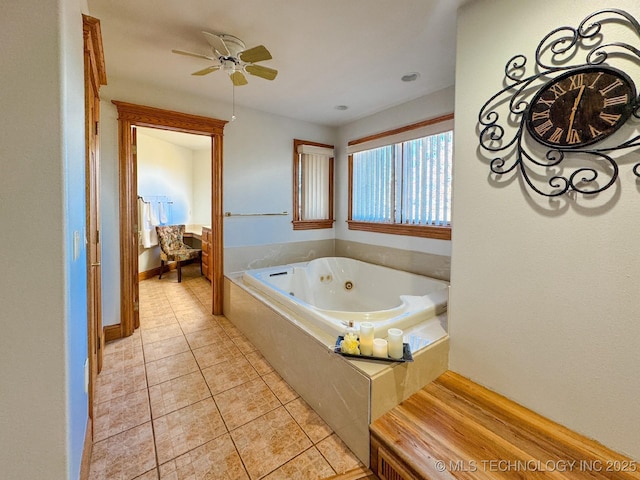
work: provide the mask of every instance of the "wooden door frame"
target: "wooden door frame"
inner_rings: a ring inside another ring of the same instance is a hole
[[[88,478],[93,439],[93,425],[96,379],[101,368],[104,339],[102,332],[101,303],[99,221],[99,171],[98,167],[99,155],[98,135],[99,129],[99,101],[100,87],[107,83],[100,23],[97,18],[82,15],[83,25],[85,106],[85,194],[86,198],[85,213],[87,243],[87,324],[88,390],[88,414],[81,466],[80,478],[84,479]],[[92,198],[97,201],[92,203]]]
[[[221,315],[223,311],[223,206],[222,202],[223,138],[223,130],[227,121],[112,100],[118,111],[119,140],[120,242],[121,317],[120,331],[122,338],[134,333],[137,306],[132,300],[132,293],[138,281],[137,263],[138,249],[136,161],[132,147],[132,127],[148,127],[209,136],[211,140],[212,169],[211,208],[212,215],[211,222],[212,233],[211,260],[213,267],[211,279],[212,285],[212,314]]]

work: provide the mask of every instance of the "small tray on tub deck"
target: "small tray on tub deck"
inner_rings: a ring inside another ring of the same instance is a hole
[[[362,355],[349,354],[341,352],[340,342],[345,338],[341,335],[337,337],[336,343],[334,346],[334,352],[345,357],[364,360],[372,360],[388,362],[413,362],[412,352],[408,343],[403,343],[403,357],[400,359],[394,359],[390,357],[381,357]]]

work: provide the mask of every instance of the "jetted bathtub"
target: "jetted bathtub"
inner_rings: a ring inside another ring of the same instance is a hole
[[[386,337],[388,328],[406,329],[446,312],[448,296],[448,282],[343,257],[325,257],[302,263],[246,271],[243,275],[243,282],[268,298],[280,303],[311,322],[321,330],[334,337],[343,334],[350,321],[357,329],[361,321],[373,322],[376,337]]]

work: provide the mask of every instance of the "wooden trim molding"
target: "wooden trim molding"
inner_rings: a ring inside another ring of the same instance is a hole
[[[88,417],[85,432],[85,436],[83,446],[83,450],[81,462],[80,473],[79,480],[88,480],[90,475],[90,469],[92,452],[93,440],[92,420],[91,417]]]
[[[450,120],[454,118],[454,114],[452,113],[437,117],[401,127],[387,131],[382,132],[350,141],[348,142],[348,146],[355,145],[402,133],[435,124]]]
[[[451,226],[429,226],[419,225],[395,224],[364,222],[349,220],[347,222],[350,230],[354,230],[381,233],[421,237],[424,238],[432,238],[442,240],[451,240]]]
[[[223,131],[227,121],[152,107],[133,104],[113,100],[118,112],[119,134],[120,221],[121,277],[121,321],[123,338],[134,333],[137,314],[136,295],[138,283],[138,267],[137,260],[138,250],[136,153],[131,149],[135,134],[131,129],[135,126],[141,126],[210,136],[211,140],[212,164],[212,277],[212,294],[213,300],[212,313],[217,315],[222,314],[224,286],[223,269],[223,211],[222,199]]]
[[[328,198],[329,204],[328,206],[329,218],[325,219],[301,220],[301,205],[299,193],[301,187],[299,181],[301,171],[300,158],[298,152],[298,145],[307,145],[334,149],[334,145],[325,144],[316,142],[294,139],[293,142],[293,218],[292,222],[293,226],[293,230],[303,230],[332,228],[335,221],[334,216],[334,157],[329,158],[329,187]]]
[[[108,325],[103,327],[103,331],[105,343],[122,338],[122,333],[121,324],[117,324],[113,325]]]

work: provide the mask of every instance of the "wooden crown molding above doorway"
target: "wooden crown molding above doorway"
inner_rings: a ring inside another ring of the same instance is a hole
[[[132,127],[148,127],[209,136],[211,140],[212,166],[211,210],[212,214],[211,224],[212,230],[211,262],[213,268],[211,277],[213,302],[212,311],[213,315],[221,315],[223,308],[223,228],[222,183],[223,149],[223,130],[227,121],[123,102],[113,100],[118,112],[119,138],[120,241],[121,275],[121,337],[130,336],[139,325],[138,298],[138,238],[137,199],[137,162],[135,148],[135,132]]]

